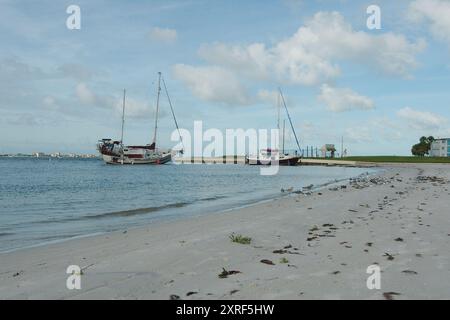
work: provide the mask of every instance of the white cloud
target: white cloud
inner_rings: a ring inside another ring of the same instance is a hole
[[[395,141],[405,141],[405,134],[408,135],[408,130],[405,130],[404,126],[397,121],[395,121],[389,117],[385,116],[381,116],[383,117],[378,117],[371,119],[367,126],[373,128],[371,129],[377,133],[377,138],[379,137],[386,141],[390,142]]]
[[[391,33],[375,35],[362,31],[355,31],[350,24],[346,22],[342,15],[337,12],[318,12],[309,20],[292,36],[268,48],[264,44],[254,43],[246,46],[217,43],[210,45],[205,45],[200,48],[200,56],[210,63],[226,67],[242,75],[262,80],[270,79],[294,84],[309,85],[314,85],[328,81],[340,75],[340,68],[335,61],[346,60],[366,65],[376,70],[391,75],[406,77],[410,76],[410,71],[417,66],[415,55],[423,50],[426,45],[421,40],[415,43],[409,42],[403,35]]]
[[[337,62],[346,61],[367,66],[376,72],[407,78],[411,76],[411,71],[417,67],[416,55],[424,49],[425,41],[409,42],[404,35],[391,33],[375,34],[362,31],[355,31],[339,12],[318,12],[291,36],[271,46],[260,43],[253,43],[246,45],[233,45],[222,43],[205,44],[200,47],[199,56],[211,66],[198,67],[182,65],[174,66],[178,77],[185,81],[196,96],[208,101],[222,102],[226,104],[248,104],[250,99],[254,103],[258,98],[249,99],[242,86],[245,81],[311,86],[330,82],[342,73]],[[357,108],[368,109],[373,108],[373,103],[369,99],[349,91],[338,92],[347,96],[343,103],[350,102],[351,108],[344,107],[340,104],[334,107],[335,103],[330,103],[335,110]],[[237,89],[235,99],[229,89]],[[265,94],[260,91],[259,98]],[[193,74],[201,78],[196,80]]]
[[[79,81],[85,81],[91,79],[97,73],[95,73],[87,67],[80,64],[72,63],[68,63],[70,64],[66,64],[60,65],[57,69],[57,73],[55,74],[64,78],[72,78]]]
[[[264,44],[260,43],[255,43],[244,47],[242,46],[232,46],[221,43],[217,43],[210,45],[202,45],[199,50],[199,55],[205,60],[210,63],[225,66],[234,70],[238,70],[240,74],[254,79],[265,80],[270,76],[270,69],[271,61],[273,58],[267,50]]]
[[[194,95],[205,101],[213,102],[217,102],[232,106],[241,105],[246,105],[251,104],[251,101],[246,90],[235,76],[233,73],[223,68],[215,66],[197,67],[181,64],[173,66],[173,70],[176,78],[184,82]]]
[[[31,81],[36,80],[47,79],[52,76],[47,72],[38,67],[28,63],[14,57],[11,58],[4,58],[0,60],[0,79],[2,82],[9,83],[13,81]]]
[[[172,43],[176,41],[177,39],[177,31],[174,29],[155,27],[151,29],[150,34],[150,38],[153,40],[168,43]]]
[[[85,83],[79,83],[76,87],[76,94],[80,101],[85,104],[92,104],[96,103],[97,99],[97,98],[93,92],[89,89]]]
[[[109,109],[116,113],[118,115],[122,115],[123,102],[122,97],[115,97],[107,95],[101,95],[97,94],[93,91],[84,83],[79,83],[76,87],[76,95],[81,103],[88,106]],[[140,101],[130,97],[126,97],[126,106],[125,113],[127,118],[136,118],[149,117],[153,115],[155,110],[148,103]],[[159,116],[164,116],[165,112],[161,112]]]
[[[325,84],[321,86],[321,91],[318,97],[319,101],[321,101],[326,104],[328,110],[335,112],[340,112],[352,110],[356,109],[363,110],[369,110],[374,109],[375,106],[373,101],[369,98],[358,94],[350,89],[346,88],[335,88]]]
[[[425,130],[431,130],[431,129],[435,130],[439,128],[447,123],[447,119],[444,117],[430,112],[422,111],[415,110],[409,107],[401,108],[397,113],[398,116],[408,121],[408,125],[414,129]]]
[[[268,90],[260,90],[257,95],[258,95],[258,99],[262,102],[269,104],[273,106],[277,106],[279,102],[279,93],[278,91]]]
[[[438,0],[416,0],[409,5],[408,16],[413,22],[417,23],[424,22],[428,23],[431,34],[437,39],[446,42],[450,45],[450,1]]]
[[[145,102],[128,97],[126,100],[126,105],[125,114],[127,118],[140,118],[144,117],[148,119],[154,115],[154,108],[151,108],[149,104]],[[123,103],[122,99],[115,99],[115,102],[113,106],[117,114],[122,114]],[[160,110],[159,116],[162,117],[165,113]]]
[[[53,96],[45,96],[43,100],[43,105],[46,109],[51,110],[55,110],[59,109],[59,106],[56,100]]]
[[[353,143],[357,143],[372,142],[373,138],[370,130],[368,127],[364,127],[360,126],[361,127],[347,128],[345,131],[345,141],[348,142]]]

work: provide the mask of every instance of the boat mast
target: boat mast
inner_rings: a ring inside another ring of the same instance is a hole
[[[121,138],[120,143],[123,145],[124,126],[124,122],[125,108],[125,103],[126,91],[124,88],[123,93],[123,106],[122,121],[121,134]]]
[[[285,120],[283,120],[283,133],[282,148],[282,153],[284,156],[285,152]]]
[[[154,135],[153,139],[153,143],[155,146],[155,150],[156,148],[157,129],[158,123],[159,105],[160,96],[161,88],[161,72],[158,72],[159,77],[158,80],[157,100],[156,110],[155,121]]]
[[[284,107],[286,111],[287,116],[290,123],[290,125],[294,135],[299,152],[300,150],[300,146],[295,130],[290,116],[285,101],[281,88],[279,88],[280,96],[282,100]]]
[[[123,140],[124,128],[125,104],[126,93],[126,89],[124,89],[123,94],[123,106],[122,119],[121,136],[120,144],[121,156],[121,162],[123,165],[124,157],[124,151]]]
[[[165,91],[168,101],[171,111],[176,128],[179,134],[180,140],[182,144],[183,149],[182,149],[181,153],[183,153],[185,147],[183,142],[182,137],[178,124],[174,111],[169,94],[167,88],[164,78],[162,76],[162,80]]]
[[[280,109],[281,105],[280,101],[280,97],[281,96],[277,95],[277,129],[280,130]]]

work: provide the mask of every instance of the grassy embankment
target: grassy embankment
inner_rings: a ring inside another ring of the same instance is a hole
[[[393,163],[450,163],[450,157],[425,157],[403,156],[353,156],[355,157],[336,158],[332,160],[356,161],[360,162]],[[313,159],[318,159],[317,157]]]

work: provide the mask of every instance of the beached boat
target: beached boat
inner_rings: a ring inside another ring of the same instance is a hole
[[[245,159],[245,163],[251,165],[266,165],[277,164],[283,166],[293,166],[297,165],[301,157],[297,155],[297,151],[293,154],[286,154],[284,146],[285,144],[285,124],[283,120],[282,147],[282,153],[277,149],[261,149],[257,155],[246,155]],[[281,102],[282,102],[291,126],[297,145],[297,146],[300,151],[300,145],[287,108],[281,88],[279,88],[278,104],[277,105],[278,113],[278,117],[277,128],[280,129],[280,116]]]
[[[298,164],[300,157],[295,155],[287,155],[283,153],[280,153],[278,149],[261,149],[258,155],[250,155],[246,157],[246,163],[250,165],[269,165],[278,163],[278,165],[285,166],[293,166]]]
[[[152,143],[144,146],[135,145],[125,146],[123,143],[123,137],[125,117],[125,100],[126,92],[124,89],[123,100],[122,125],[121,137],[120,141],[114,141],[111,139],[103,139],[98,142],[97,148],[106,164],[132,164],[162,164],[170,162],[172,159],[172,153],[170,150],[164,151],[157,149],[156,145],[158,124],[159,107],[161,88],[161,81],[163,82],[165,90],[172,113],[178,133],[179,131],[178,126],[168,92],[163,78],[160,72],[159,74],[158,81],[157,102],[155,119],[154,134]]]

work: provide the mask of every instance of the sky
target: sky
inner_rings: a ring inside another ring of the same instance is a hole
[[[94,153],[97,140],[103,138],[120,139],[122,90],[127,89],[124,143],[143,144],[151,142],[153,132],[158,71],[163,73],[180,127],[192,130],[194,121],[202,120],[204,129],[269,129],[277,126],[277,87],[282,88],[301,147],[335,144],[339,147],[343,136],[348,155],[407,155],[421,136],[450,137],[450,0],[351,1],[339,0],[222,0],[75,1],[42,1],[0,0],[0,153],[62,152]],[[167,100],[162,95],[158,145],[169,148],[175,145],[170,139],[174,126]],[[381,29],[369,29],[367,7],[377,4],[381,14]],[[80,29],[69,29],[66,23],[71,14],[65,11],[71,4],[80,7]],[[289,130],[286,140],[287,147],[295,148],[295,140]]]

